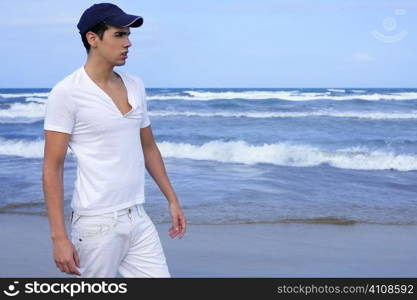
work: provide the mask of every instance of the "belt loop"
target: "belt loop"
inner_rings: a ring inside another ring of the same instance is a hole
[[[141,204],[138,204],[137,207],[138,213],[141,218],[142,216],[142,210],[143,208]]]
[[[116,211],[114,211],[114,224],[117,224],[118,216],[118,212]]]
[[[72,227],[78,220],[79,219],[81,218],[81,215],[79,215],[73,211],[71,214],[71,221],[70,223]]]
[[[132,220],[131,209],[129,206],[128,211],[128,215],[131,220]]]

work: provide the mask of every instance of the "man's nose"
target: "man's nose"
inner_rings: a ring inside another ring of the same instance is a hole
[[[125,42],[124,47],[131,47],[132,45],[132,44],[129,38],[127,37]]]

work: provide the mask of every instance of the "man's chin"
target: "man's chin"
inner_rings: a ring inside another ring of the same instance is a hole
[[[115,66],[122,66],[126,64],[126,62],[124,59],[123,61],[119,60],[115,62]]]

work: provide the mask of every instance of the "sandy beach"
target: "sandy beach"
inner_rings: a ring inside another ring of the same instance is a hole
[[[188,230],[183,240],[171,239],[168,235],[169,224],[156,224],[162,242],[172,277],[417,277],[417,245],[416,238],[417,226],[375,225],[365,224],[343,225],[289,223],[283,224],[202,225],[189,224]],[[14,214],[0,214],[0,237],[2,241],[0,277],[73,277],[59,271],[53,262],[51,243],[47,218],[43,216]]]

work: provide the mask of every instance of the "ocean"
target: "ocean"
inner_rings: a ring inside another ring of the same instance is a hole
[[[147,88],[148,109],[154,135],[163,157],[168,174],[190,224],[286,223],[290,222],[344,224],[366,223],[392,225],[408,225],[417,223],[417,89],[342,88],[338,89],[282,88],[209,88]],[[43,121],[46,100],[50,89],[0,89],[0,214],[31,214],[46,215],[41,182],[43,157]],[[145,208],[155,223],[171,222],[166,200],[151,177],[147,173]],[[76,161],[69,148],[65,164],[65,215],[70,215],[70,204],[76,172]]]

